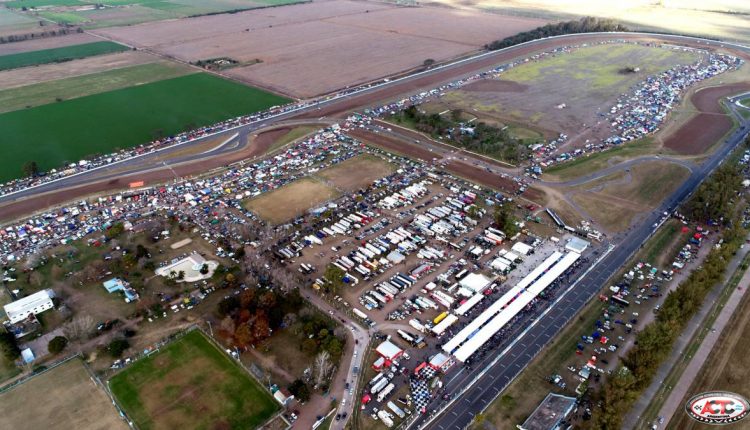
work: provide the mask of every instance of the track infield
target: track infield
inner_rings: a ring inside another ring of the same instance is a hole
[[[280,408],[270,394],[231,359],[216,347],[199,331],[195,330],[150,356],[140,360],[116,375],[109,382],[110,389],[120,405],[140,430],[183,429],[257,428],[269,419]]]
[[[94,383],[79,359],[73,359],[40,375],[35,376],[20,385],[0,394],[0,427],[8,429],[41,429],[74,430],[82,429],[97,430],[125,430],[129,428],[112,406],[108,397],[101,386]]]
[[[131,147],[186,130],[212,124],[226,119],[259,111],[287,102],[286,98],[203,73],[189,75],[73,99],[0,115],[0,130],[4,130],[0,148],[4,156],[0,166],[0,182],[21,176],[21,168],[27,161],[36,161],[42,170],[60,167],[64,162],[74,162],[86,156]]]

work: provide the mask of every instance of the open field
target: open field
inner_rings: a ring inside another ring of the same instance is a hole
[[[0,422],[3,428],[28,429],[38,429],[51,428],[65,430],[89,429],[94,430],[127,429],[128,427],[111,404],[103,388],[92,381],[90,375],[78,359],[72,359],[66,363],[43,374],[37,376],[10,390],[0,394]]]
[[[36,84],[44,82],[104,72],[116,69],[151,63],[160,61],[157,57],[144,52],[130,51],[103,55],[61,63],[52,63],[33,67],[0,71],[0,90]]]
[[[0,70],[5,70],[38,65],[43,64],[64,62],[80,58],[83,58],[128,50],[126,46],[111,42],[103,41],[70,46],[4,55],[0,56]]]
[[[677,64],[692,64],[699,58],[694,54],[674,50],[630,44],[609,44],[588,47],[520,65],[501,74],[499,80],[482,80],[471,83],[456,91],[450,92],[443,98],[445,102],[469,112],[478,112],[499,120],[513,122],[569,135],[571,144],[576,144],[576,136],[585,134],[588,139],[604,138],[610,134],[608,124],[602,122],[598,114],[609,110],[619,96],[647,76],[667,69]],[[640,73],[622,73],[626,67],[641,67]],[[555,107],[562,104],[567,105],[562,110]]]
[[[337,197],[339,193],[334,189],[313,178],[303,178],[270,192],[262,194],[247,201],[245,207],[262,218],[274,224],[279,224],[301,214],[317,205]]]
[[[539,20],[504,17],[488,14],[419,7],[402,8],[387,4],[334,0],[269,9],[254,10],[230,15],[207,16],[184,21],[166,21],[119,28],[99,29],[98,33],[134,46],[145,47],[189,62],[218,57],[229,57],[241,62],[262,61],[257,64],[229,69],[225,73],[239,79],[299,97],[316,95],[420,66],[426,59],[445,60],[476,50],[489,41],[535,27],[544,22]],[[370,61],[360,62],[364,48]],[[303,81],[298,78],[303,74],[307,77]]]
[[[169,0],[162,1],[146,0],[104,0],[96,3],[104,6],[99,8],[81,8],[94,3],[82,0],[15,0],[4,3],[9,8],[17,10],[23,7],[35,7],[40,9],[27,12],[28,16],[38,16],[61,24],[72,25],[82,25],[87,28],[105,27],[121,25],[132,25],[157,20],[182,18],[195,16],[294,3],[302,0]]]
[[[46,82],[5,90],[0,90],[0,113],[8,112],[76,98],[154,82],[197,72],[179,64],[164,62],[159,62],[116,69],[108,71]]]
[[[93,153],[106,153],[118,148],[125,148],[148,142],[158,137],[171,135],[183,130],[217,122],[224,119],[254,112],[286,102],[285,98],[206,74],[198,73],[167,80],[78,98],[0,115],[0,127],[5,133],[2,148],[4,155],[2,180],[12,179],[21,173],[19,166],[30,160],[36,161],[43,170],[58,167],[65,161],[74,161]],[[32,128],[36,131],[32,136],[27,131]]]
[[[316,176],[321,178],[341,191],[354,191],[372,184],[375,180],[389,175],[396,170],[396,166],[386,161],[379,157],[371,155],[362,155],[350,159],[319,172]]]
[[[648,0],[632,0],[617,2],[603,2],[594,0],[432,0],[430,2],[454,7],[464,10],[484,10],[503,15],[533,17],[551,21],[575,19],[584,16],[606,17],[616,19],[633,29],[705,36],[746,43],[750,42],[750,27],[746,16],[749,11],[748,2],[741,0],[724,0],[705,2],[694,0],[685,0],[670,2],[656,2]]]
[[[58,48],[95,42],[101,41],[102,39],[86,33],[73,33],[67,35],[54,37],[38,38],[22,41],[4,44],[0,45],[0,53],[4,55]],[[0,8],[0,14],[5,9]]]
[[[302,138],[322,128],[322,126],[308,125],[310,126],[285,127],[275,128],[267,131],[263,131],[252,137],[252,144],[265,149],[265,152],[272,152],[285,146],[290,143]]]
[[[195,330],[148,357],[140,360],[116,375],[109,381],[109,385],[118,402],[141,430],[221,428],[255,428],[269,419],[278,408],[274,399],[240,367],[202,335],[200,331]]]
[[[633,166],[627,174],[619,172],[577,187],[580,191],[572,195],[571,199],[604,228],[612,232],[621,231],[630,226],[636,216],[654,208],[686,179],[689,175],[689,170],[680,165],[667,162],[646,162]]]
[[[0,7],[0,37],[33,33],[38,33],[51,30],[56,30],[60,27],[51,23],[47,23],[43,26],[40,26],[39,20],[5,8]],[[3,51],[8,46],[3,46]]]

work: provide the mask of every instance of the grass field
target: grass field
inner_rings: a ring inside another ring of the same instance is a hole
[[[683,166],[667,162],[656,161],[642,163],[632,167],[626,176],[622,171],[582,185],[577,188],[584,190],[574,195],[572,199],[602,226],[611,231],[620,231],[630,226],[635,216],[655,208],[670,193],[688,178],[690,172]]]
[[[262,194],[247,201],[244,206],[264,219],[274,224],[282,223],[302,214],[307,210],[315,207],[326,201],[336,198],[343,193],[360,189],[370,184],[377,179],[387,176],[395,170],[395,166],[381,158],[367,154],[355,157],[328,168],[322,170],[309,177],[298,180],[270,192]]]
[[[245,207],[262,218],[274,224],[278,224],[291,219],[303,213],[308,209],[339,196],[338,191],[314,178],[305,178],[293,182],[275,190],[253,198],[246,202]]]
[[[277,139],[269,148],[267,152],[272,152],[308,135],[320,129],[320,127],[316,126],[300,126],[292,129],[287,133]]]
[[[389,175],[395,171],[396,166],[386,161],[379,157],[367,154],[352,158],[318,173],[317,176],[323,179],[341,191],[353,191],[369,185],[375,180]]]
[[[112,42],[104,41],[77,45],[20,53],[5,55],[0,56],[0,70],[4,70],[58,62],[63,62],[83,58],[128,50],[128,47]]]
[[[279,407],[269,393],[230,358],[217,348],[197,329],[148,357],[140,360],[116,375],[109,381],[109,385],[119,404],[140,430],[182,429],[257,428],[274,414]]]
[[[171,135],[187,129],[210,124],[229,118],[258,111],[287,102],[285,98],[203,73],[190,75],[88,96],[0,115],[0,128],[5,135],[0,147],[4,155],[0,180],[8,180],[21,175],[21,166],[28,161],[36,161],[43,170],[60,167],[62,163],[74,161],[91,154],[106,153],[119,148],[125,148],[148,142],[158,137]]]
[[[195,72],[187,67],[175,63],[161,62],[132,66],[103,72],[50,81],[0,91],[0,113],[38,106],[129,87],[173,78]]]
[[[93,430],[124,430],[128,427],[111,404],[103,388],[92,381],[89,374],[79,359],[72,359],[66,363],[40,375],[34,377],[18,386],[0,394],[0,425],[7,429],[41,429],[72,430],[84,429]]]

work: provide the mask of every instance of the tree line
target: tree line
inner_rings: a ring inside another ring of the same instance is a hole
[[[466,124],[461,121],[462,110],[452,110],[450,117],[435,113],[431,114],[423,113],[413,105],[395,115],[397,121],[413,124],[415,129],[435,137],[449,137],[451,143],[473,152],[496,157],[512,163],[518,163],[528,158],[530,152],[528,147],[520,140],[510,135],[506,130],[481,122]]]
[[[685,206],[697,220],[713,219],[722,214],[726,214],[721,246],[711,250],[702,265],[695,270],[666,297],[654,322],[647,325],[636,336],[635,344],[623,358],[623,365],[608,378],[593,398],[601,402],[601,407],[596,409],[591,420],[585,424],[585,428],[620,428],[624,417],[644,390],[650,385],[658,368],[668,356],[676,339],[680,336],[690,319],[696,314],[710,290],[723,280],[729,262],[744,241],[746,231],[742,226],[737,195],[741,185],[734,176],[738,170],[736,163],[728,163],[706,180]],[[722,184],[730,190],[721,190],[720,195],[709,196],[709,192],[718,191],[719,184]],[[706,201],[709,205],[716,204],[717,208],[706,208]]]
[[[499,40],[497,40],[485,45],[485,49],[491,51],[508,47],[537,39],[568,34],[617,31],[622,32],[630,31],[628,28],[610,19],[591,17],[584,17],[578,20],[574,20],[553,24],[549,24]]]

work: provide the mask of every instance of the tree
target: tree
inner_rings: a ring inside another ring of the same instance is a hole
[[[68,339],[62,336],[55,336],[48,344],[48,351],[54,355],[58,354],[64,350],[68,343]]]
[[[118,338],[111,341],[107,348],[107,350],[111,356],[117,358],[121,356],[130,346],[129,342],[126,339]]]
[[[314,375],[316,386],[320,387],[326,380],[330,374],[331,370],[333,369],[333,365],[330,360],[330,354],[326,351],[321,351],[315,358],[313,368]]]
[[[310,392],[309,388],[305,382],[300,379],[296,379],[288,388],[291,393],[295,396],[295,398],[301,402],[307,402],[310,398]]]
[[[180,270],[177,275],[176,280],[180,281],[185,279],[185,272],[182,270]]]
[[[67,338],[74,341],[88,337],[94,330],[96,325],[94,319],[88,315],[83,314],[75,317],[63,325],[63,332]]]
[[[38,165],[36,161],[29,161],[24,164],[22,168],[24,176],[36,176],[39,172],[39,170]]]
[[[208,264],[206,264],[204,263],[201,267],[199,273],[203,275],[204,275],[208,274],[209,270]]]
[[[268,318],[264,312],[260,312],[256,317],[252,325],[252,343],[256,344],[270,337],[271,333],[269,322]]]
[[[425,67],[429,67],[435,64],[435,60],[431,58],[427,58],[429,59],[424,60],[423,65]]]
[[[343,280],[345,273],[342,269],[330,263],[326,268],[324,274],[324,278],[330,282],[329,289],[332,294],[337,294],[344,284]]]
[[[253,342],[253,334],[249,325],[247,324],[241,324],[236,330],[234,335],[234,339],[237,346],[244,347],[250,346]]]
[[[3,329],[0,329],[0,349],[2,352],[4,358],[8,361],[12,361],[16,359],[20,354],[20,350],[16,342],[15,336],[11,333]]]
[[[123,223],[119,222],[114,224],[106,231],[105,236],[110,240],[115,238],[122,234],[124,231],[124,227]]]
[[[506,235],[511,236],[515,235],[518,230],[516,223],[516,219],[513,215],[510,209],[504,205],[496,206],[493,216],[495,223],[499,229],[503,231]]]

